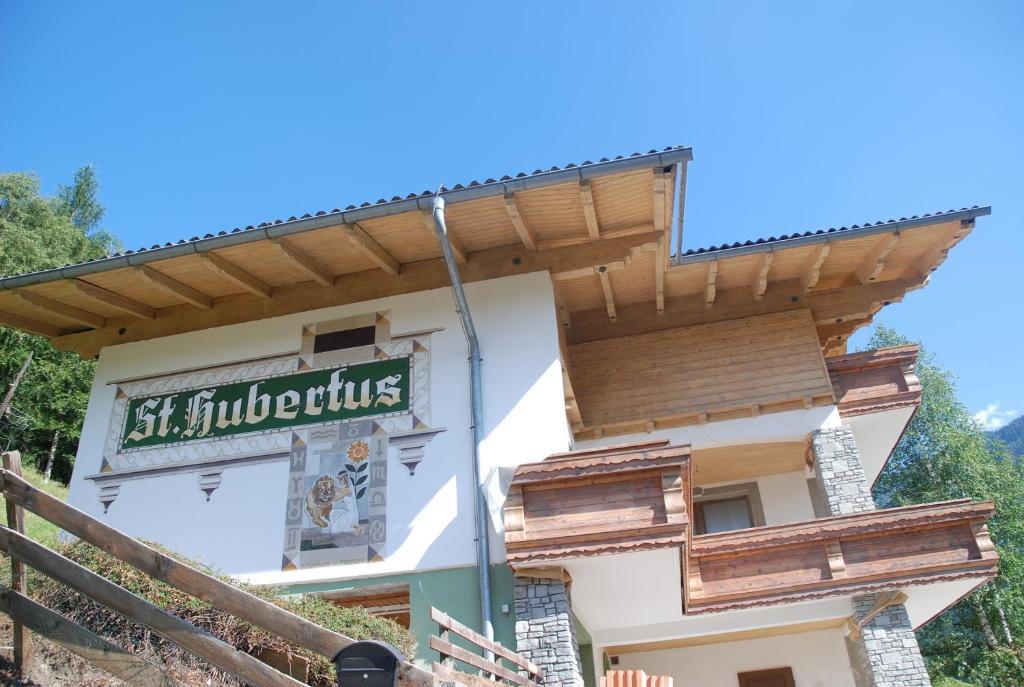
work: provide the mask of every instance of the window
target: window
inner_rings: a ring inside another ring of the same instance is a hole
[[[748,672],[738,674],[739,687],[795,687],[795,682],[792,670],[790,667],[781,668]]]
[[[711,488],[698,489],[694,497],[694,534],[709,534],[761,526],[765,524],[762,504],[756,482]]]
[[[319,353],[371,345],[375,343],[376,328],[371,326],[350,329],[315,335],[313,353]]]

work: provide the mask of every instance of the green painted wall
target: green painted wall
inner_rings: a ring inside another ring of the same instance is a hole
[[[410,592],[411,622],[410,630],[417,642],[416,662],[426,666],[438,658],[437,653],[429,649],[428,639],[431,634],[437,634],[437,625],[430,620],[430,607],[436,607],[474,630],[481,631],[480,620],[478,569],[474,566],[314,584],[289,586],[284,589],[287,594],[310,593],[362,588],[385,584],[408,584]],[[514,581],[511,569],[503,564],[491,566],[492,615],[496,640],[506,647],[516,650],[514,627]],[[508,613],[502,613],[502,605],[507,605]]]

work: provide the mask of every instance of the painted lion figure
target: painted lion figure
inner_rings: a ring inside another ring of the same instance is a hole
[[[351,489],[346,475],[340,473],[339,478],[341,485],[337,485],[332,477],[325,475],[317,479],[312,488],[307,494],[305,500],[305,508],[313,523],[319,527],[325,528],[330,526],[330,516],[333,504],[351,494]]]

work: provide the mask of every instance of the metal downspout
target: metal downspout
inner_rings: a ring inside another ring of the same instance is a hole
[[[494,635],[491,608],[491,589],[490,580],[488,511],[484,490],[481,480],[480,447],[483,436],[481,365],[479,342],[454,256],[448,237],[444,211],[445,199],[438,194],[433,200],[432,216],[435,232],[441,249],[469,350],[473,451],[473,474],[476,492],[475,501],[477,557],[483,635],[493,641]],[[484,653],[489,660],[493,660],[493,652],[488,650]]]

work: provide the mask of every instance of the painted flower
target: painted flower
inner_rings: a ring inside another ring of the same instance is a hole
[[[349,446],[347,453],[348,458],[354,463],[360,463],[367,460],[369,457],[369,447],[367,443],[363,441],[356,441]]]

